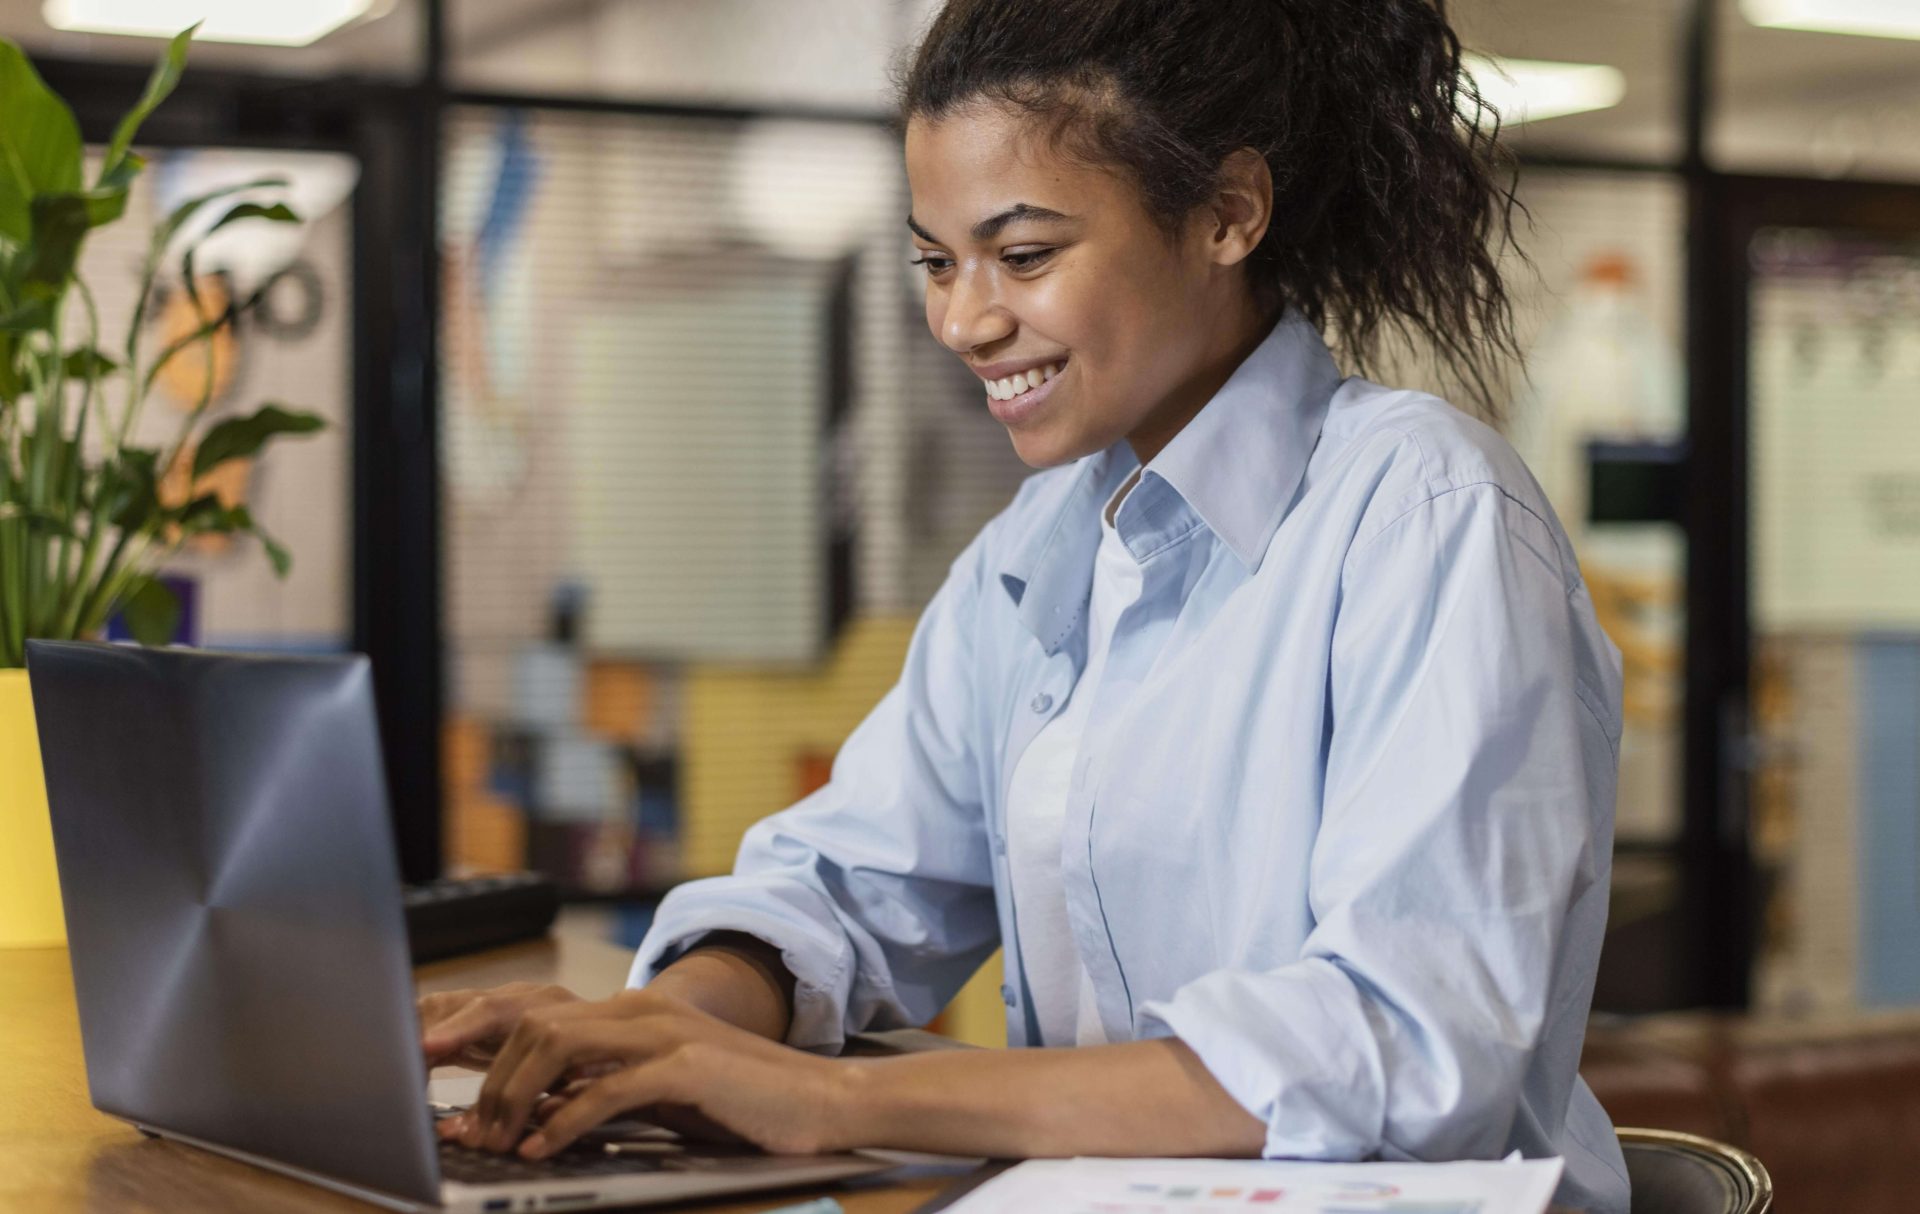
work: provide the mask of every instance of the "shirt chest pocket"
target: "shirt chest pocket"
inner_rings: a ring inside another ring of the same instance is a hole
[[[1207,816],[1177,789],[1149,780],[1132,788],[1113,780],[1095,794],[1087,841],[1087,868],[1112,949],[1126,975],[1134,1002],[1159,996],[1169,977],[1212,969],[1219,949],[1213,883],[1219,877],[1219,857],[1209,834]]]
[[[1315,770],[1301,762],[1278,772],[1256,755],[1189,757],[1175,764],[1139,763],[1152,747],[1138,744],[1112,763],[1097,788],[1085,846],[1107,933],[1128,978],[1134,1000],[1167,996],[1185,982],[1218,968],[1265,967],[1293,960],[1313,924],[1309,901],[1310,874],[1316,831]]]

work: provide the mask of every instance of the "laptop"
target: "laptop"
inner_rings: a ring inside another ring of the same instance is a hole
[[[269,657],[34,640],[27,649],[92,1104],[135,1127],[400,1210],[545,1211],[660,1202],[816,1183],[885,1170],[895,1161],[864,1154],[788,1157],[689,1141],[655,1127],[611,1127],[553,1159],[535,1162],[440,1142],[434,1130],[368,666],[365,657]]]

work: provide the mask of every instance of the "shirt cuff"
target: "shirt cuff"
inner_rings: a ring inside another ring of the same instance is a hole
[[[1379,1151],[1384,1130],[1384,1085],[1380,1059],[1370,1040],[1357,1039],[1354,1026],[1366,1024],[1366,1012],[1351,982],[1329,962],[1313,958],[1272,971],[1217,970],[1188,983],[1166,1000],[1142,1002],[1137,1014],[1140,1038],[1173,1035],[1186,1044],[1234,1099],[1267,1127],[1262,1157],[1342,1161],[1362,1160]]]
[[[626,984],[630,988],[642,987],[710,932],[733,931],[750,935],[779,951],[782,962],[795,979],[792,1018],[785,1041],[789,1046],[818,1053],[838,1054],[846,1041],[845,1011],[849,1004],[854,966],[851,946],[841,932],[829,930],[783,905],[776,911],[744,902],[734,877],[718,877],[686,883],[669,893],[639,947]]]

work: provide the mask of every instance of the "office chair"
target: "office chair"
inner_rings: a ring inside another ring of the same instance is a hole
[[[1767,1214],[1772,1205],[1772,1182],[1764,1166],[1752,1154],[1720,1142],[1690,1134],[1656,1129],[1622,1128],[1617,1131],[1631,1182],[1631,1214]]]

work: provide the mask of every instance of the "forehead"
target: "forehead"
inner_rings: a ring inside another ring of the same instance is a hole
[[[960,109],[936,122],[917,115],[909,121],[903,144],[914,218],[948,239],[961,239],[964,226],[1018,201],[1085,216],[1100,208],[1116,185],[1110,176],[1061,158],[1048,146],[1038,122],[1001,106],[977,105]]]

